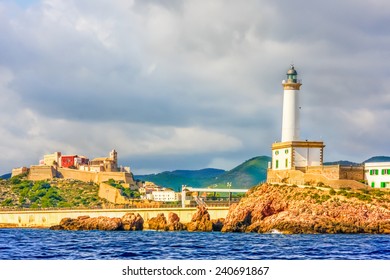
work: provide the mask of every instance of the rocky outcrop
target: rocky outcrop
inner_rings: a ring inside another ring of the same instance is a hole
[[[75,219],[69,218],[64,218],[61,220],[59,225],[51,227],[51,229],[58,230],[109,230],[107,231],[117,230],[121,229],[122,225],[122,220],[119,218],[99,217],[95,218],[91,218],[88,216],[81,216]]]
[[[186,228],[185,224],[180,223],[180,219],[176,213],[170,212],[168,215],[168,221],[166,218],[164,214],[162,213],[158,214],[158,216],[150,219],[145,223],[147,229],[157,230],[172,231],[176,231],[185,230]]]
[[[247,196],[238,203],[231,206],[223,227],[222,232],[252,232],[265,233],[277,231],[284,233],[390,233],[390,192],[378,190],[342,190],[307,188],[301,188],[289,186],[282,186],[263,184],[250,191]]]
[[[163,213],[161,213],[156,216],[158,217],[154,217],[146,221],[148,222],[145,223],[145,227],[146,229],[157,230],[165,230],[165,229],[167,226],[167,222],[166,218]]]
[[[129,231],[132,231],[143,230],[144,222],[143,218],[137,213],[138,214],[132,213],[127,213],[122,217],[121,222],[122,220],[122,227],[121,229]]]
[[[210,216],[208,212],[206,207],[202,206],[197,206],[197,211],[193,216],[190,223],[187,224],[187,230],[190,231],[202,231],[209,232],[213,230],[213,224],[210,219]]]
[[[184,224],[180,222],[180,218],[179,217],[176,213],[170,212],[168,215],[168,230],[171,231],[178,231],[185,230],[188,228]]]
[[[88,216],[80,216],[75,219],[69,218],[63,218],[58,225],[50,227],[50,229],[55,230],[105,230],[109,231],[118,230],[126,230],[130,231],[143,229],[143,221],[142,217],[138,214],[131,213],[127,213],[121,218],[100,217],[92,218]]]

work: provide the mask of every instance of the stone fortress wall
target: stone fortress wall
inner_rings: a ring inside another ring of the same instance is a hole
[[[29,180],[37,181],[38,180],[44,180],[56,178],[71,179],[78,180],[86,182],[90,182],[99,183],[107,181],[110,179],[114,179],[116,181],[122,181],[130,185],[136,184],[135,183],[131,174],[132,173],[122,172],[101,172],[85,171],[67,168],[56,168],[52,166],[42,165],[38,166],[31,166],[28,177]]]
[[[99,187],[98,196],[101,198],[105,199],[110,202],[116,204],[127,204],[130,202],[122,196],[119,189],[105,183],[100,183]]]
[[[36,181],[41,180],[52,179],[56,177],[56,170],[51,166],[41,165],[43,166],[30,166],[30,168],[28,178],[30,180]]]
[[[21,168],[16,168],[12,169],[12,173],[11,177],[17,176],[28,172],[30,170],[26,167],[19,167]]]
[[[309,184],[314,185],[321,183],[337,188],[342,187],[358,188],[367,187],[365,184],[358,182],[364,180],[364,166],[348,166],[332,165],[330,166],[313,166],[302,168],[298,168],[287,170],[276,170],[268,169],[267,174],[267,183],[283,183],[301,185]]]

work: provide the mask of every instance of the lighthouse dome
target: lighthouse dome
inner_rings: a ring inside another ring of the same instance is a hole
[[[287,75],[297,75],[297,71],[295,69],[293,65],[291,65],[291,68],[287,71]]]
[[[294,67],[294,65],[291,65],[291,67],[287,72],[287,82],[290,83],[295,83],[299,82],[297,78],[298,74]]]

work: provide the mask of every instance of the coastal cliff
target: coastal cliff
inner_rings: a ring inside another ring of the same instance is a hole
[[[231,205],[222,230],[224,232],[246,232],[269,233],[275,232],[288,233],[390,233],[390,193],[386,190],[378,190],[368,189],[356,190],[344,189],[336,190],[329,188],[318,189],[313,187],[301,188],[294,186],[262,184],[251,189],[239,203]]]

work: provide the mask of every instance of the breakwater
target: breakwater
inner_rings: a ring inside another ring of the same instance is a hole
[[[180,222],[185,223],[190,222],[192,217],[196,212],[197,208],[138,208],[136,209],[82,209],[60,210],[42,210],[4,211],[0,211],[0,228],[10,228],[14,227],[23,228],[47,228],[54,225],[58,225],[63,218],[76,218],[80,216],[89,216],[92,218],[102,216],[114,218],[115,217],[120,218],[127,213],[139,213],[145,221],[157,216],[158,214],[162,213],[167,217],[170,211],[175,213],[180,217]],[[229,207],[209,207],[208,211],[212,219],[226,218]]]

